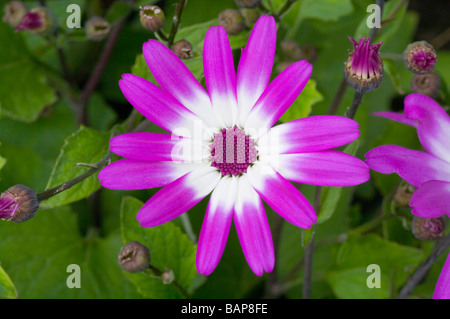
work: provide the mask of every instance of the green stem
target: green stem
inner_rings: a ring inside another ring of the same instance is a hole
[[[287,13],[289,11],[293,4],[297,2],[299,0],[287,0],[284,4],[280,9],[276,15],[278,19],[281,19],[283,15]]]
[[[37,194],[37,199],[38,197],[39,202],[44,201],[68,189],[81,182],[95,173],[100,169],[109,163],[113,155],[113,154],[109,149],[101,160],[94,164],[92,166],[89,170],[82,174],[72,179],[57,186]],[[111,136],[111,138],[117,135],[119,131],[114,131]]]
[[[433,250],[428,258],[421,264],[413,275],[409,279],[407,283],[403,288],[396,299],[406,299],[417,285],[418,285],[428,272],[431,267],[436,261],[450,246],[450,234],[445,237],[437,242]]]
[[[345,115],[347,117],[351,119],[354,119],[355,116],[359,106],[361,103],[364,93],[359,92],[355,91],[351,107],[348,109]]]
[[[168,42],[168,46],[171,47],[173,43],[181,21],[181,18],[182,12],[187,2],[187,0],[179,0],[176,6],[175,10],[175,14],[173,18],[173,22],[172,26],[167,42]]]

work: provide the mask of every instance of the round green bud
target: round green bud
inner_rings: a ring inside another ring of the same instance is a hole
[[[140,21],[143,27],[149,30],[154,32],[158,31],[163,27],[165,20],[165,16],[163,11],[160,7],[153,5],[145,5],[147,6],[140,7]]]
[[[411,87],[413,92],[429,96],[433,99],[437,97],[440,89],[440,76],[435,72],[431,72],[424,74],[415,74],[411,81]]]
[[[6,3],[3,17],[3,21],[9,24],[10,26],[15,27],[19,24],[22,18],[27,12],[28,11],[26,6],[25,5],[22,1],[11,1],[11,2]]]
[[[96,41],[100,41],[104,39],[108,35],[111,30],[111,25],[103,18],[98,16],[94,16],[89,19],[85,24],[85,29],[86,35],[89,40]]]
[[[226,9],[219,14],[219,24],[225,29],[227,33],[231,35],[235,35],[238,34],[244,30],[245,26],[244,18],[243,17],[239,11],[234,9]]]
[[[149,267],[150,263],[150,252],[148,248],[140,243],[136,241],[132,241],[123,246],[120,251],[118,257],[118,261],[120,266],[126,271],[132,273],[141,272],[145,270]]]
[[[409,205],[410,200],[413,193],[416,189],[416,187],[405,182],[402,182],[400,186],[396,189],[394,196],[394,202],[400,207],[408,207]]]
[[[175,55],[181,59],[186,59],[193,58],[194,56],[193,49],[191,43],[184,39],[183,39],[176,42],[171,46],[171,50],[175,53]]]

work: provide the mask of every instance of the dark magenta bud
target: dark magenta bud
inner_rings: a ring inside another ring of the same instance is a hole
[[[17,223],[26,221],[32,218],[36,213],[39,207],[39,201],[36,194],[33,189],[20,184],[11,187],[0,195],[0,219],[17,222]]]
[[[419,41],[409,44],[403,53],[403,58],[406,68],[411,71],[418,74],[423,74],[431,72],[434,68],[437,61],[437,54],[432,45],[425,41]]]
[[[365,93],[376,89],[381,83],[384,71],[383,63],[380,57],[379,50],[382,42],[375,44],[370,44],[370,39],[362,37],[359,43],[350,37],[349,38],[354,46],[354,50],[349,52],[349,58],[345,64],[345,77],[348,85],[356,91],[360,93]]]
[[[412,230],[413,234],[417,239],[426,241],[435,240],[443,236],[445,228],[445,224],[442,218],[437,218],[433,219],[421,218],[414,215],[412,222]]]

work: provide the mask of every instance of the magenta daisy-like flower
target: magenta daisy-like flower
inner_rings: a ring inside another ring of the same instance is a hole
[[[298,96],[310,78],[312,66],[305,61],[296,62],[279,75],[269,84],[276,46],[276,25],[273,17],[262,16],[254,26],[246,47],[242,52],[236,75],[229,40],[223,27],[211,27],[206,34],[203,49],[203,61],[206,90],[201,86],[182,61],[160,42],[150,40],[143,45],[143,53],[149,67],[160,87],[135,75],[125,74],[119,84],[124,95],[133,106],[151,121],[172,134],[132,133],[117,136],[111,140],[110,147],[113,152],[126,158],[108,165],[99,174],[100,183],[107,188],[127,190],[162,187],[138,212],[137,219],[143,227],[153,227],[171,220],[187,211],[210,193],[210,199],[199,237],[196,259],[198,273],[208,275],[215,269],[222,255],[233,220],[246,260],[255,274],[260,275],[273,269],[275,258],[270,230],[262,200],[288,221],[302,228],[309,228],[316,220],[316,215],[310,203],[289,181],[319,185],[338,186],[356,185],[369,180],[369,169],[363,161],[342,152],[331,149],[351,142],[359,136],[358,123],[347,118],[336,116],[318,116],[300,119],[272,127]]]
[[[418,188],[411,197],[409,205],[413,208],[411,213],[423,218],[438,218],[446,214],[450,217],[450,204],[449,200],[450,194],[450,117],[439,104],[429,97],[418,94],[411,94],[405,98],[404,114],[389,112],[380,112],[375,114],[415,127],[420,141],[425,151],[412,150],[396,145],[384,145],[374,148],[366,154],[366,162],[371,169],[384,174],[398,173],[406,182]],[[450,257],[448,257],[440,276],[433,298],[450,298]]]

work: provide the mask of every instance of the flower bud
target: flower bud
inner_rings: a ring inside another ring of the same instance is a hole
[[[166,269],[161,275],[161,279],[164,284],[170,284],[175,280],[175,276],[173,271],[170,269]]]
[[[89,19],[85,24],[85,31],[88,39],[95,41],[100,41],[104,39],[109,33],[111,29],[111,25],[103,18],[102,17],[94,16]]]
[[[413,234],[417,239],[426,241],[435,240],[443,236],[445,228],[445,224],[442,218],[438,218],[432,219],[422,218],[414,216],[412,223],[412,230]]]
[[[352,37],[348,37],[354,46],[354,50],[349,52],[349,58],[345,64],[344,73],[348,85],[356,91],[360,93],[366,93],[375,89],[380,85],[384,71],[383,63],[380,57],[379,50],[382,42],[375,44],[370,44],[370,39],[368,38],[365,40],[363,36],[358,44]]]
[[[403,60],[405,64],[406,68],[412,72],[419,74],[423,74],[431,72],[434,68],[437,61],[437,54],[432,45],[425,41],[418,41],[408,45],[403,53]]]
[[[4,219],[8,221],[13,221],[18,223],[26,221],[32,218],[36,213],[39,207],[39,201],[36,194],[33,189],[20,184],[13,186],[0,195],[0,219]]]
[[[194,56],[193,49],[191,43],[184,39],[181,40],[176,42],[171,46],[171,50],[175,53],[175,55],[181,59],[186,59],[193,58]]]
[[[25,5],[22,1],[11,1],[6,4],[3,19],[4,22],[9,24],[12,27],[16,27],[20,22],[22,18],[27,12],[28,11],[26,6]]]
[[[145,5],[147,6],[140,7],[140,21],[143,27],[149,30],[154,32],[158,31],[163,27],[165,20],[165,16],[163,11],[160,7],[153,5]]]
[[[219,14],[219,24],[224,27],[224,28],[228,34],[233,35],[234,35],[238,34],[244,30],[245,26],[244,18],[238,10],[230,9],[226,9]]]
[[[410,200],[413,193],[416,189],[416,187],[405,182],[402,182],[400,186],[397,189],[394,195],[394,200],[396,204],[400,207],[408,207],[409,205]]]
[[[440,76],[435,72],[431,72],[424,74],[415,74],[411,81],[411,86],[413,93],[417,93],[421,94],[426,95],[432,98],[437,98],[440,88]]]
[[[239,11],[243,17],[244,19],[245,26],[249,28],[252,28],[261,15],[261,13],[258,9],[242,8]]]
[[[235,3],[241,8],[253,8],[257,7],[261,4],[261,0],[235,0]]]
[[[150,263],[150,253],[148,248],[140,243],[136,241],[132,241],[123,246],[119,253],[118,258],[119,265],[126,271],[132,273],[145,271],[149,267]]]
[[[47,8],[43,7],[38,7],[32,9],[24,15],[19,23],[16,28],[16,33],[23,30],[27,30],[32,33],[42,35],[46,34],[53,29],[54,25],[53,17],[51,12]]]

